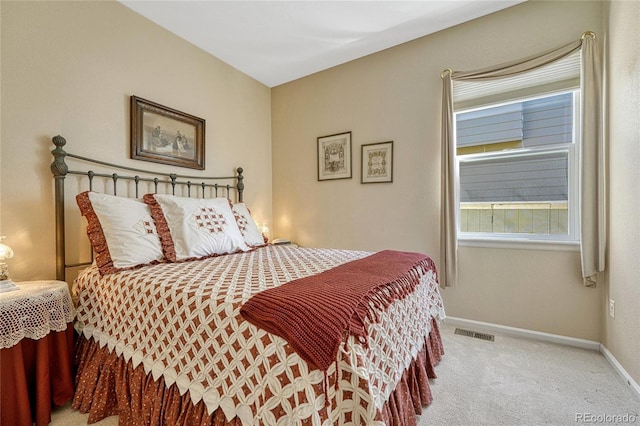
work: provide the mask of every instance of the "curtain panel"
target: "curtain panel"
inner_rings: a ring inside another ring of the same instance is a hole
[[[589,31],[584,33],[580,39],[563,46],[518,60],[474,71],[455,71],[448,69],[441,74],[443,86],[442,91],[442,126],[441,131],[442,175],[440,249],[440,264],[441,286],[452,286],[456,284],[458,272],[457,251],[457,180],[453,110],[453,81],[478,82],[506,78],[534,70],[564,58],[577,51],[581,51],[581,154],[579,169],[580,182],[579,211],[582,275],[585,285],[594,286],[597,280],[597,273],[604,270],[606,232],[605,203],[605,167],[602,110],[602,72],[595,34]]]

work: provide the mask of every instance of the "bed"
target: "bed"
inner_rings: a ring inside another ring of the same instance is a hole
[[[265,242],[243,200],[243,170],[239,168],[234,176],[214,178],[160,174],[148,178],[145,170],[114,165],[65,152],[66,140],[57,135],[51,168],[55,179],[57,278],[64,281],[70,268],[81,268],[71,290],[77,302],[76,389],[72,408],[88,413],[90,423],[118,414],[120,424],[246,425],[387,425],[416,424],[416,417],[433,399],[428,385],[444,352],[437,325],[445,316],[435,265],[429,257],[419,253],[393,251],[371,252],[272,245]],[[84,262],[69,262],[65,238],[81,223],[67,218],[79,210],[85,218],[91,258]],[[104,171],[70,171],[70,161]],[[72,179],[75,194],[64,194]],[[96,183],[99,178],[108,181],[101,186]]]

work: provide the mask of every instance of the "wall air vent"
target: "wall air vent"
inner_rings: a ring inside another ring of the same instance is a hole
[[[477,332],[474,331],[457,328],[455,330],[455,334],[466,336],[493,342],[495,341],[495,336],[490,334]]]

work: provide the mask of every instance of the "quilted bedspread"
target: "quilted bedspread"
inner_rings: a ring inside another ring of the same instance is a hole
[[[341,264],[368,256],[370,252],[276,246],[267,246],[253,251],[190,262],[153,265],[136,270],[101,276],[95,266],[86,269],[74,283],[74,292],[78,299],[76,329],[86,337],[94,339],[158,379],[162,377],[168,386],[174,384],[195,403],[202,401],[210,412],[221,408],[228,420],[239,418],[244,425],[269,424],[289,425],[305,420],[315,425],[351,422],[370,425],[381,424],[380,410],[405,370],[424,345],[431,318],[444,319],[445,315],[435,270],[426,270],[412,295],[391,304],[380,316],[380,321],[368,324],[368,345],[362,345],[351,336],[341,345],[336,362],[328,369],[329,382],[325,392],[324,373],[307,365],[284,339],[257,328],[239,314],[242,304],[257,292],[324,271]]]

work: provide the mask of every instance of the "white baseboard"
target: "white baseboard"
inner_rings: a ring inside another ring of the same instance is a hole
[[[477,321],[454,317],[447,316],[444,322],[449,325],[488,331],[499,332],[530,339],[538,340],[598,351],[603,355],[616,371],[631,388],[640,400],[640,387],[605,346],[598,342],[590,340],[581,339],[524,329]]]
[[[501,325],[447,316],[445,323],[455,326],[470,327],[480,328],[484,330],[494,331],[517,336],[525,338],[555,343],[592,350],[599,351],[601,344],[595,341],[575,338],[559,335],[518,328]]]
[[[631,388],[637,397],[640,399],[640,387],[636,381],[632,378],[624,368],[604,345],[600,344],[600,351],[603,355],[609,362],[616,371],[626,382]]]

